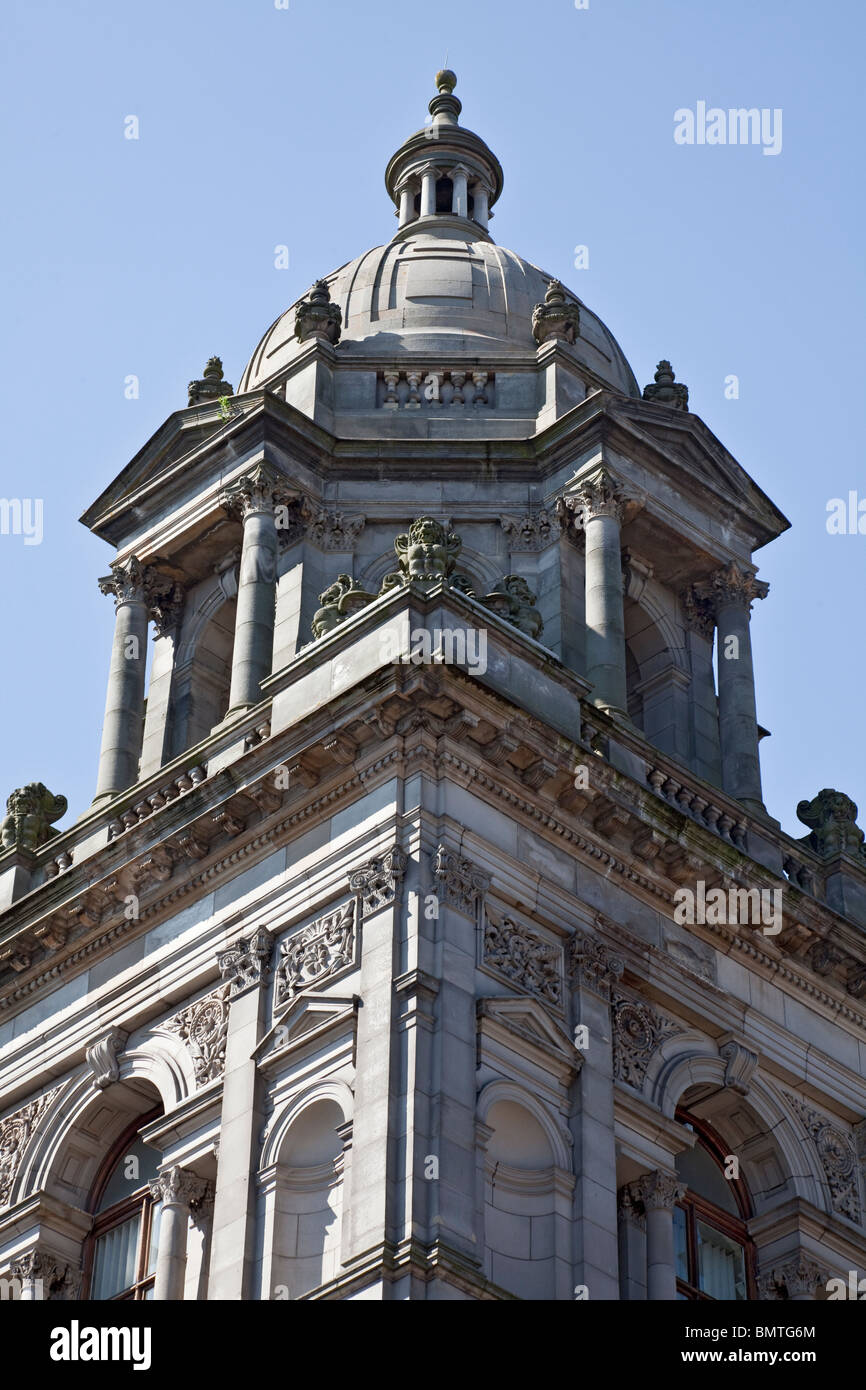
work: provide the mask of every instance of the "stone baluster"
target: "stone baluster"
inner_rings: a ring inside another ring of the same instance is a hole
[[[397,410],[399,404],[398,395],[399,371],[395,370],[387,370],[382,373],[386,389],[384,403],[385,408]]]
[[[696,586],[704,597],[712,603],[717,629],[719,700],[719,723],[722,765],[722,781],[724,790],[757,812],[763,810],[753,667],[750,634],[750,612],[753,599],[766,597],[769,586],[732,563],[725,568],[716,572],[706,584]]]
[[[658,1170],[640,1178],[630,1186],[642,1202],[646,1216],[647,1284],[647,1298],[651,1301],[673,1301],[676,1297],[676,1274],[673,1231],[673,1211],[675,1203],[685,1195],[686,1187],[673,1175]]]
[[[162,1204],[160,1219],[154,1297],[158,1301],[183,1300],[187,1255],[187,1237],[189,1220],[192,1209],[207,1197],[210,1187],[208,1182],[176,1165],[163,1171],[149,1186],[154,1200]]]
[[[142,740],[149,611],[149,590],[152,572],[133,555],[127,561],[112,565],[110,575],[98,580],[101,591],[115,597],[115,624],[96,790],[94,804],[106,801],[134,784],[137,779]]]
[[[240,516],[243,523],[243,541],[240,564],[229,704],[229,713],[248,708],[261,700],[260,682],[271,673],[273,650],[277,549],[278,545],[274,508],[277,501],[285,492],[280,475],[267,464],[258,464],[249,473],[230,485],[221,495],[220,502],[225,509]]]
[[[466,373],[459,371],[451,371],[450,376],[453,391],[452,406],[464,407],[464,386],[466,379]]]
[[[478,405],[487,403],[487,389],[488,373],[481,371],[472,371],[472,377],[474,388],[473,404]]]

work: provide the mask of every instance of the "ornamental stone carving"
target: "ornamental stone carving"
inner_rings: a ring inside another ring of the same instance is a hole
[[[492,591],[481,599],[482,603],[532,639],[538,640],[543,632],[543,621],[539,610],[535,607],[536,597],[523,577],[516,575],[507,575],[495,585]]]
[[[314,512],[307,528],[307,537],[322,550],[351,551],[358,537],[364,529],[366,518],[362,515],[348,516],[341,512],[330,512],[320,508]]]
[[[320,608],[315,612],[311,624],[314,640],[327,635],[342,621],[350,617],[375,599],[376,595],[365,591],[349,574],[340,574],[335,582],[319,595]]]
[[[440,844],[435,857],[433,872],[438,882],[436,892],[443,903],[475,920],[478,904],[489,886],[490,880],[488,876],[477,869],[470,860],[462,857]]]
[[[326,280],[317,280],[306,296],[297,303],[295,314],[294,335],[301,344],[312,338],[321,338],[335,345],[339,342],[342,330],[342,314],[340,306],[330,300],[330,290]]]
[[[94,1075],[94,1085],[99,1090],[103,1090],[119,1080],[118,1056],[124,1050],[129,1034],[120,1027],[111,1027],[98,1039],[86,1049],[86,1059]]]
[[[11,1266],[12,1276],[26,1285],[36,1285],[36,1298],[51,1301],[70,1301],[79,1299],[82,1272],[48,1252],[36,1249],[16,1257]]]
[[[715,627],[715,611],[713,603],[705,596],[700,593],[697,587],[693,585],[681,593],[680,599],[686,625],[705,639],[712,640]]]
[[[671,1210],[677,1201],[683,1198],[687,1190],[686,1184],[680,1182],[676,1176],[658,1170],[639,1177],[630,1185],[633,1192],[641,1203],[645,1212],[656,1210]]]
[[[645,1079],[648,1066],[653,1054],[662,1043],[684,1030],[643,1001],[619,996],[615,1000],[612,1012],[613,1030],[613,1059],[615,1079],[641,1090]]]
[[[217,400],[234,394],[234,389],[232,385],[223,379],[223,363],[219,357],[215,356],[209,359],[204,369],[202,379],[191,381],[188,386],[188,406],[196,405],[204,401]]]
[[[161,637],[176,629],[182,616],[185,602],[185,591],[180,583],[167,579],[162,587],[159,582],[159,576],[155,575],[150,594],[150,614],[154,624],[155,636]]]
[[[405,874],[407,857],[402,849],[397,845],[379,858],[370,861],[349,875],[349,889],[360,897],[362,919],[390,905],[395,899]]]
[[[510,547],[513,551],[534,551],[541,550],[558,538],[558,530],[555,513],[544,509],[517,517],[503,514],[498,520],[509,541]]]
[[[415,581],[429,583],[444,581],[453,573],[462,544],[460,537],[445,528],[441,523],[430,517],[422,517],[413,522],[408,533],[402,533],[395,538],[394,548],[398,558],[403,583]]]
[[[833,789],[825,788],[811,800],[801,800],[796,807],[797,818],[810,829],[811,833],[807,838],[810,845],[821,857],[834,857],[844,852],[861,859],[864,854],[864,832],[856,823],[859,808],[848,796]]]
[[[604,464],[586,476],[578,479],[570,489],[557,503],[557,514],[562,524],[583,531],[589,522],[599,517],[611,517],[621,522],[624,516],[627,499],[620,483]]]
[[[833,1209],[859,1223],[861,1215],[857,1158],[853,1142],[826,1117],[817,1112],[797,1096],[786,1092],[786,1097],[814,1143],[825,1174]]]
[[[276,977],[276,1002],[278,1006],[288,1004],[305,989],[320,984],[343,970],[356,964],[355,898],[316,921],[280,945]]]
[[[224,1073],[231,983],[226,983],[215,991],[181,1011],[165,1024],[166,1029],[176,1033],[188,1049],[192,1057],[196,1085],[201,1088]]]
[[[286,478],[269,463],[262,462],[255,465],[245,474],[231,482],[220,494],[219,504],[228,514],[244,520],[250,515],[272,513],[276,505],[285,502],[290,496],[290,489]]]
[[[535,340],[539,346],[548,341],[563,341],[573,345],[579,333],[579,306],[575,300],[569,298],[561,283],[557,279],[549,280],[543,303],[535,304],[532,314],[532,332]]]
[[[675,382],[675,374],[669,361],[663,360],[658,363],[654,376],[654,383],[645,385],[642,398],[677,409],[688,412],[689,391],[686,385]]]
[[[5,817],[0,825],[0,843],[3,849],[15,848],[33,852],[60,832],[51,823],[64,815],[68,805],[66,797],[52,793],[41,783],[32,783],[13,791],[7,799]]]
[[[230,986],[229,1000],[233,999],[253,988],[260,985],[267,972],[267,965],[271,950],[271,938],[269,933],[262,928],[249,937],[241,937],[228,949],[218,954],[218,965],[222,978],[228,981]]]
[[[47,1110],[60,1088],[56,1087],[0,1121],[0,1206],[8,1205],[12,1188],[24,1153],[30,1141],[36,1132]]]
[[[114,596],[116,609],[127,602],[140,602],[149,603],[153,578],[153,572],[149,566],[142,565],[137,556],[133,555],[125,561],[112,563],[109,575],[99,578],[98,587],[103,594]]]
[[[813,1297],[818,1288],[826,1285],[830,1277],[829,1271],[807,1255],[799,1254],[782,1264],[758,1275],[757,1284],[759,1296],[762,1300],[786,1299]]]
[[[646,1215],[642,1199],[636,1183],[625,1184],[618,1192],[618,1214],[621,1221],[629,1223],[644,1231],[646,1230]]]
[[[569,973],[578,988],[588,988],[605,998],[609,998],[611,990],[624,972],[624,961],[595,938],[581,931],[577,931],[571,941],[569,948]]]
[[[743,1096],[749,1095],[750,1082],[758,1064],[758,1054],[730,1037],[719,1046],[719,1054],[725,1065],[724,1085]]]
[[[536,995],[558,1009],[561,1005],[562,987],[558,948],[545,942],[541,937],[507,917],[497,920],[487,915],[484,924],[482,951],[482,964],[503,976],[520,989]]]

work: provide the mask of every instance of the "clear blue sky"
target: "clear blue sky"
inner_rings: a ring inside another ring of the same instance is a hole
[[[863,251],[862,68],[866,6],[859,0],[698,0],[595,0],[582,12],[569,0],[448,0],[413,5],[351,0],[203,0],[119,4],[112,0],[6,0],[2,84],[4,185],[2,339],[3,457],[0,496],[44,498],[44,542],[0,535],[3,652],[1,794],[34,779],[70,797],[70,821],[93,797],[114,607],[95,587],[113,555],[76,520],[172,410],[186,404],[186,383],[218,352],[234,385],[263,330],[315,278],[392,235],[396,223],[382,183],[386,159],[425,118],[434,72],[446,60],[457,71],[464,123],[485,137],[504,165],[505,187],[491,229],[495,239],[563,278],[610,325],[643,384],[664,355],[691,389],[691,405],[791,520],[794,529],[755,557],[772,590],[753,616],[760,721],[773,732],[762,748],[767,807],[796,835],[795,803],[829,784],[847,792],[866,810],[862,596],[866,535],[828,536],[826,502],[866,486],[861,444],[866,363]],[[783,109],[783,150],[777,158],[752,147],[677,146],[673,111],[697,104]],[[590,248],[590,269],[572,268],[577,243]],[[290,268],[273,268],[277,244],[289,246]],[[124,399],[124,379],[139,376],[140,399]],[[140,140],[123,138],[128,115],[140,120]],[[741,398],[725,400],[724,380],[735,373]]]

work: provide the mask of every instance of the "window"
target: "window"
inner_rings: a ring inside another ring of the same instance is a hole
[[[86,1298],[94,1300],[147,1300],[154,1298],[154,1283],[161,1205],[151,1197],[149,1181],[157,1176],[161,1156],[140,1139],[138,1132],[143,1122],[139,1119],[114,1148],[94,1187],[91,1202],[94,1220],[85,1255]]]
[[[729,1179],[724,1176],[725,1150],[707,1124],[681,1111],[676,1117],[698,1136],[694,1148],[678,1156],[676,1166],[678,1175],[688,1187],[685,1197],[674,1209],[674,1240],[678,1300],[702,1300],[745,1301],[754,1296],[754,1253],[745,1224],[751,1210],[747,1191],[741,1179]]]

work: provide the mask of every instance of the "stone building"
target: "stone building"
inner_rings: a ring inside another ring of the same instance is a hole
[[[866,856],[853,802],[826,789],[798,807],[804,838],[787,836],[763,804],[749,626],[750,606],[768,595],[752,556],[789,524],[698,416],[666,361],[643,392],[606,325],[553,277],[494,243],[487,226],[504,181],[495,154],[464,125],[448,71],[439,73],[429,123],[403,143],[385,170],[398,224],[391,239],[323,278],[265,333],[234,392],[218,358],[82,519],[117,552],[100,584],[117,609],[95,800],[68,830],[54,831],[66,800],[38,783],[11,793],[0,852],[0,1268],[11,1296],[77,1299],[812,1299],[865,1267]]]

